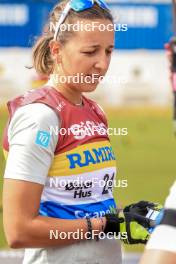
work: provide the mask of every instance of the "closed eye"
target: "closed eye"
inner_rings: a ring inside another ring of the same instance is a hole
[[[83,54],[88,55],[92,55],[96,53],[95,49],[94,51],[82,52]]]
[[[113,51],[114,50],[106,50],[106,54],[109,55],[111,55]]]

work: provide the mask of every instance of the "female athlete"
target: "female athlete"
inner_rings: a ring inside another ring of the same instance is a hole
[[[121,254],[120,237],[128,243],[146,243],[149,234],[146,228],[148,223],[141,215],[143,210],[154,205],[144,202],[127,207],[124,211],[124,217],[120,218],[117,212],[117,206],[114,200],[112,184],[115,180],[116,170],[115,158],[107,132],[107,121],[104,113],[99,105],[82,94],[94,91],[99,83],[100,78],[106,74],[110,63],[114,42],[113,18],[105,2],[89,0],[73,0],[71,1],[63,1],[56,5],[50,15],[49,22],[41,36],[33,48],[33,64],[36,71],[49,77],[49,82],[43,87],[37,90],[30,91],[8,103],[10,118],[4,134],[3,146],[7,160],[4,178],[3,203],[4,209],[3,213],[5,233],[9,246],[13,248],[26,248],[23,263],[28,264],[50,263],[71,264],[85,263],[92,264],[121,264]],[[75,75],[80,80],[75,82]],[[109,239],[108,233],[112,233]],[[136,208],[138,213],[134,213]]]

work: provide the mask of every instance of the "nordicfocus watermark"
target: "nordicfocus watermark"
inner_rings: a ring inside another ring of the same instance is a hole
[[[60,232],[57,230],[50,230],[49,237],[52,241],[52,239],[59,240],[65,240],[65,239],[69,240],[73,239],[78,240],[85,240],[83,239],[89,240],[96,239],[94,240],[112,239],[123,240],[128,239],[127,232],[117,232],[119,233],[108,232],[106,235],[102,230],[101,232],[98,230],[92,230],[92,232],[84,232],[84,230],[82,229],[77,229],[77,231],[72,232],[74,231],[63,232],[65,231]]]
[[[102,31],[107,31],[111,32],[113,31],[120,32],[125,32],[128,30],[128,26],[127,24],[123,24],[117,23],[118,24],[112,23],[106,24],[95,21],[89,23],[85,23],[85,21],[77,21],[77,23],[71,24],[64,24],[64,23],[60,25],[59,30],[61,32],[69,31],[72,32],[86,31],[89,32],[98,30],[104,32]],[[55,24],[52,22],[50,22],[50,32],[54,31],[55,32],[57,28],[57,24]]]
[[[66,136],[66,135],[70,136],[71,134],[75,139],[79,140],[83,139],[88,136],[100,135],[103,136],[127,136],[128,134],[128,129],[126,128],[113,128],[109,127],[107,128],[104,123],[100,123],[91,121],[86,120],[88,121],[82,122],[81,122],[78,124],[73,124],[71,127],[67,128],[56,126],[55,127],[51,126],[50,127],[50,135]]]
[[[75,191],[82,190],[82,191],[95,188],[96,187],[103,188],[103,192],[106,193],[110,190],[111,192],[113,188],[113,187],[120,188],[127,188],[128,186],[128,180],[126,179],[117,179],[119,180],[114,179],[114,174],[111,178],[107,173],[102,179],[95,177],[90,180],[86,180],[82,178],[74,179],[76,180],[66,179],[62,179],[54,177],[50,177],[48,185],[48,187],[53,188],[57,188],[59,189],[64,188],[66,192],[67,191]],[[78,194],[79,197],[79,193],[76,192],[74,196],[75,199]],[[90,194],[91,197],[91,191],[89,194]]]
[[[104,84],[125,84],[127,83],[127,79],[124,77],[118,77],[114,75],[110,75],[102,76],[98,74],[86,75],[82,73],[77,73],[76,75],[72,76],[62,76],[54,74],[51,75],[53,81],[57,84],[73,83],[76,84],[99,84],[97,83]]]

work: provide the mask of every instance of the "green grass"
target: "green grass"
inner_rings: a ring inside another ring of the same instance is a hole
[[[0,248],[4,247],[6,246],[6,242],[3,229],[2,216],[2,196],[3,178],[4,166],[5,166],[4,162],[4,158],[3,156],[1,144],[0,145]],[[2,135],[4,127],[6,123],[7,117],[7,112],[3,109],[5,108],[0,108],[0,142],[2,142]]]
[[[118,205],[122,207],[130,203],[144,199],[163,203],[168,193],[170,187],[175,179],[176,165],[175,159],[176,147],[176,139],[173,135],[172,127],[171,112],[167,109],[141,108],[129,109],[107,109],[107,113],[110,127],[122,128],[127,126],[128,130],[128,136],[112,136],[111,139],[112,145],[117,158],[118,170],[118,180],[128,179],[128,188],[116,188],[115,193],[115,197]],[[0,247],[4,247],[6,245],[3,233],[2,220],[2,214],[0,211]],[[2,149],[0,149],[0,193],[2,190],[2,179],[4,164],[2,153]],[[0,117],[0,135],[5,124],[6,116],[4,112]],[[143,247],[129,246],[129,250],[139,250]],[[0,206],[1,204],[1,195],[0,197]]]
[[[117,159],[117,166],[119,170],[118,179],[128,179],[128,188],[123,189],[119,187],[116,191],[117,202],[122,203],[122,205],[141,199],[149,199],[161,202],[164,202],[164,199],[168,193],[168,189],[175,178],[176,166],[175,158],[176,150],[176,139],[173,134],[172,127],[171,113],[167,110],[144,109],[130,109],[127,111],[109,111],[109,125],[112,127],[128,127],[128,136],[115,136],[111,137],[112,143]]]
[[[117,158],[117,165],[119,172],[117,176],[118,179],[128,179],[128,188],[116,188],[115,193],[115,197],[118,205],[121,207],[139,200],[149,200],[159,202],[163,204],[166,196],[167,196],[169,189],[175,179],[176,165],[175,159],[176,149],[176,139],[173,134],[171,112],[166,109],[143,109],[138,108],[134,109],[108,111],[109,125],[112,127],[128,127],[128,136],[115,136],[111,137],[112,144]],[[132,250],[141,250],[143,246],[129,246],[125,249]]]

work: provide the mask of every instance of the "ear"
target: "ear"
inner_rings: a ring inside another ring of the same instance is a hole
[[[52,40],[49,45],[51,53],[55,61],[56,59],[57,63],[61,62],[61,57],[60,52],[61,48],[59,42],[57,41]]]

